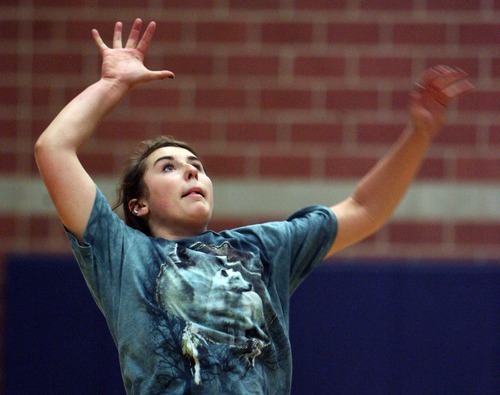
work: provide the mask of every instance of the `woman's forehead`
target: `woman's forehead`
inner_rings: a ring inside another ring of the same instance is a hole
[[[157,149],[150,154],[147,159],[148,167],[152,167],[161,158],[186,161],[187,160],[195,160],[198,158],[192,152],[184,148],[175,146],[164,146],[166,147],[161,147]]]

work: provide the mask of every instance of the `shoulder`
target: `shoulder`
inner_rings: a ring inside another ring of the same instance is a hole
[[[328,207],[320,205],[312,205],[303,208],[295,212],[286,218],[286,221],[292,221],[296,219],[301,219],[305,218],[310,220],[323,221],[331,221],[336,223],[337,219],[335,213]]]

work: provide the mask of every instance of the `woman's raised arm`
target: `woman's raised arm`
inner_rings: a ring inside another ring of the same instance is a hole
[[[467,74],[461,70],[443,66],[438,66],[426,71],[411,96],[411,122],[399,139],[359,183],[352,196],[331,208],[338,218],[338,234],[329,254],[337,252],[365,238],[376,231],[387,222],[406,192],[419,170],[429,146],[434,138],[441,130],[444,122],[447,104],[460,94],[469,91],[473,86],[467,79]]]
[[[142,83],[174,77],[171,71],[150,71],[144,65],[144,58],[151,42],[156,26],[154,22],[149,23],[141,37],[142,20],[136,18],[125,46],[122,42],[122,22],[115,23],[112,49],[105,44],[96,29],[92,31],[93,38],[100,51],[103,60],[100,80],[88,87],[70,102],[56,117],[39,138],[35,146],[35,156],[39,170],[60,218],[65,226],[70,231],[81,241],[87,224],[94,201],[96,191],[94,182],[79,161],[77,154],[82,145],[90,138],[103,119],[131,89]]]

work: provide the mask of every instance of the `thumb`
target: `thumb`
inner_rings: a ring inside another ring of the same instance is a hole
[[[162,80],[166,78],[174,79],[175,78],[175,74],[172,72],[167,70],[164,70],[160,71],[152,71],[151,73],[152,79],[155,79]]]

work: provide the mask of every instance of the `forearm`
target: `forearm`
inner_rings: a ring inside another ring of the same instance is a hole
[[[427,135],[415,132],[411,127],[407,127],[400,138],[394,144],[389,151],[359,182],[352,195],[332,208],[338,219],[338,231],[336,239],[328,255],[330,255],[362,240],[375,232],[388,221],[418,172],[425,156],[430,140]]]
[[[357,186],[352,196],[353,200],[362,207],[366,214],[370,216],[373,221],[373,225],[376,230],[386,223],[404,196],[410,185],[417,174],[425,157],[430,141],[429,136],[414,131],[413,127],[408,126],[400,137],[385,156],[380,160],[368,174],[364,176]]]
[[[442,128],[447,104],[454,98],[460,94],[471,90],[474,86],[466,79],[467,74],[463,71],[445,66],[438,66],[426,71],[417,85],[417,89],[410,94],[411,100],[410,110],[411,122],[402,135],[389,151],[359,183],[351,197],[331,207],[336,215],[338,222],[338,230],[335,241],[329,253],[333,254],[363,239],[376,231],[387,222],[408,189],[420,168],[431,140],[439,133]]]

